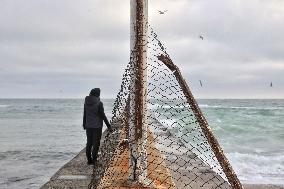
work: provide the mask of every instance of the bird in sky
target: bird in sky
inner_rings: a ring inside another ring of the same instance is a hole
[[[204,40],[204,37],[200,35],[199,38],[202,40]]]
[[[165,11],[158,10],[159,14],[163,15],[164,14],[169,10],[163,10]]]
[[[273,83],[271,81],[270,86],[271,87],[273,87]]]
[[[200,80],[199,79],[200,86],[203,87],[202,81]]]

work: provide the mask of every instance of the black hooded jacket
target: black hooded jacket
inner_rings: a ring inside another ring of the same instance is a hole
[[[83,123],[83,127],[84,129],[89,128],[102,128],[103,126],[103,121],[104,121],[109,130],[110,128],[111,130],[111,126],[104,112],[104,110],[103,103],[101,102],[99,97],[95,96],[86,96],[85,101],[84,108]]]

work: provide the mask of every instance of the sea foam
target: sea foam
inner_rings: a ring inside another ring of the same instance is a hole
[[[284,154],[282,153],[269,154],[269,155],[246,153],[233,152],[228,154],[228,158],[230,159],[233,166],[236,172],[239,176],[241,180],[251,183],[263,184],[267,183],[274,184],[284,184],[283,175],[284,177]]]

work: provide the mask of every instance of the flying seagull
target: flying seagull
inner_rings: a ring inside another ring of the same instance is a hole
[[[158,10],[159,14],[163,15],[164,14],[169,10],[163,10],[165,11]]]
[[[203,87],[202,81],[200,80],[199,79],[200,86]]]
[[[204,40],[204,37],[200,35],[199,38],[202,40]]]
[[[271,81],[270,86],[271,87],[273,87],[273,83]]]

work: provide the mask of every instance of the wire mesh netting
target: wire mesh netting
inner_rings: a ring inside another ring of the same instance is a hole
[[[218,188],[225,189],[242,187],[230,166],[219,145],[209,128],[204,117],[181,75],[179,70],[171,61],[164,47],[158,39],[152,28],[149,33],[147,45],[147,70],[144,70],[147,75],[147,83],[142,83],[147,85],[147,93],[145,93],[146,104],[144,112],[146,117],[143,121],[144,127],[142,127],[140,139],[134,136],[135,131],[136,112],[134,108],[136,88],[135,81],[137,80],[138,68],[136,64],[136,57],[132,54],[128,65],[123,76],[120,92],[118,93],[113,112],[112,124],[115,129],[115,132],[106,136],[101,148],[101,154],[99,158],[101,165],[94,168],[93,180],[89,187],[92,188],[175,188]]]
[[[242,189],[241,185],[208,125],[179,69],[173,62],[155,33],[147,24],[147,1],[131,1],[131,18],[135,18],[131,24],[131,51],[130,61],[123,76],[121,87],[114,105],[112,122],[115,132],[106,134],[105,139],[101,147],[101,154],[99,158],[100,165],[94,166],[93,178],[89,188],[219,188],[224,189],[231,188]]]

